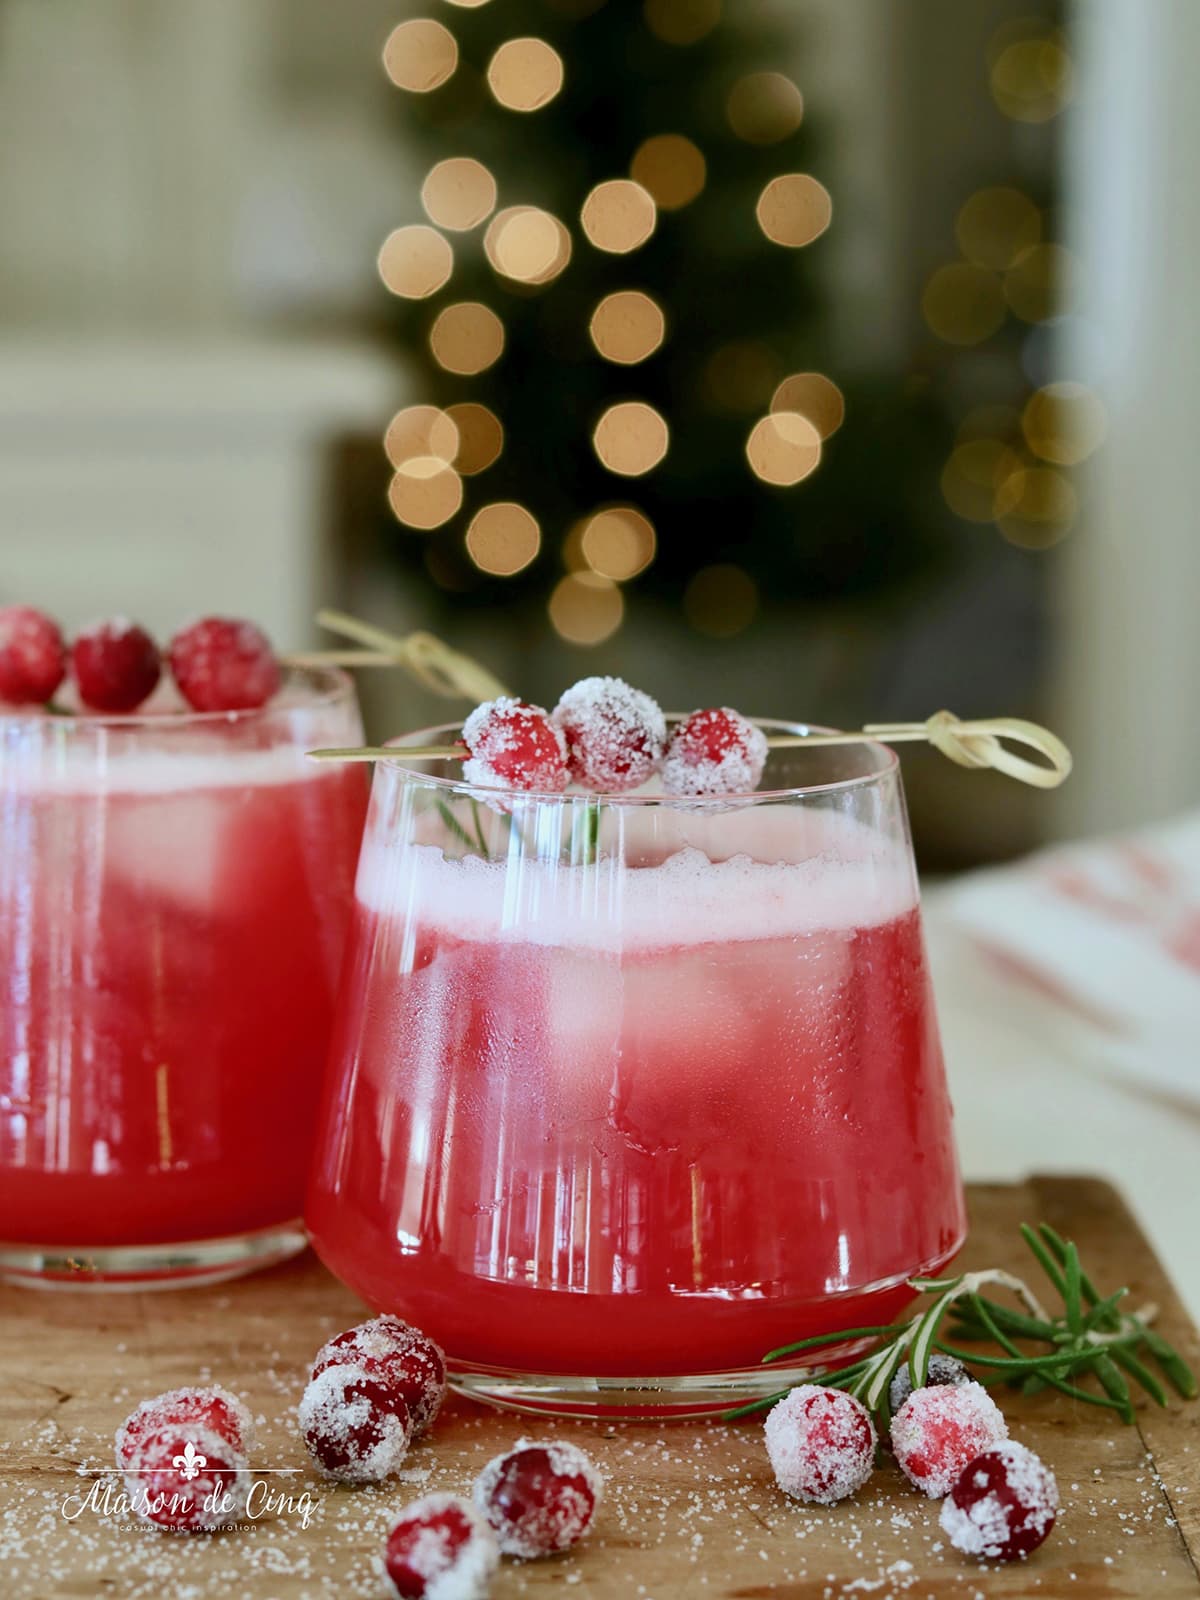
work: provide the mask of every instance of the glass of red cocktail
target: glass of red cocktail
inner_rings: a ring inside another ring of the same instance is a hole
[[[889,1321],[912,1296],[905,1279],[942,1268],[963,1240],[964,1215],[897,760],[887,747],[868,745],[773,750],[757,792],[711,799],[529,794],[471,787],[447,764],[387,759],[377,767],[306,1221],[327,1265],[373,1306],[411,1319],[445,1346],[458,1387],[504,1404],[576,1414],[695,1415],[788,1385],[790,1369],[758,1365],[766,1350],[796,1339]]]
[[[0,713],[0,1276],[27,1282],[153,1285],[229,1276],[287,1255],[304,1244],[299,1217],[366,797],[361,772],[312,764],[304,754],[312,745],[362,737],[353,686],[340,671],[293,671],[268,704],[256,710],[198,713],[170,704],[129,716]]]

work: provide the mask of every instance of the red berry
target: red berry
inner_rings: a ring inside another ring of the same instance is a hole
[[[50,699],[62,681],[66,668],[66,650],[59,627],[43,613],[29,606],[15,605],[0,608],[0,702],[14,705],[43,704]]]
[[[463,765],[467,783],[526,791],[559,792],[566,788],[570,778],[564,737],[544,709],[507,696],[479,705],[466,720],[461,737],[471,757]]]
[[[116,1453],[118,1466],[126,1466],[133,1460],[147,1438],[168,1428],[185,1431],[189,1428],[200,1428],[217,1435],[245,1456],[253,1451],[256,1443],[253,1419],[242,1401],[225,1389],[215,1386],[185,1387],[166,1392],[140,1403],[119,1428],[116,1435]]]
[[[393,1591],[402,1600],[487,1600],[491,1578],[499,1563],[499,1550],[490,1526],[471,1503],[449,1493],[434,1493],[406,1507],[392,1527],[386,1547],[385,1569]]]
[[[932,1498],[946,1496],[967,1463],[982,1451],[1007,1439],[1009,1429],[1001,1412],[982,1386],[972,1381],[961,1385],[926,1387],[913,1392],[892,1420],[891,1437],[897,1461],[912,1483]]]
[[[168,652],[171,670],[183,696],[192,708],[205,713],[254,709],[264,705],[280,687],[281,672],[269,640],[252,622],[207,616],[177,633],[171,641]]]
[[[940,1524],[957,1550],[988,1560],[1005,1561],[1027,1556],[1045,1540],[1054,1525],[1059,1502],[1056,1480],[1037,1455],[1013,1440],[984,1450],[966,1465],[942,1506]]]
[[[379,1483],[400,1469],[413,1434],[409,1409],[398,1384],[385,1369],[369,1373],[360,1365],[330,1365],[310,1380],[299,1404],[299,1420],[305,1444],[320,1468],[329,1476],[347,1483]]]
[[[320,1348],[314,1360],[310,1376],[315,1377],[332,1365],[357,1365],[370,1374],[386,1370],[402,1393],[410,1411],[413,1439],[428,1431],[443,1401],[446,1389],[445,1356],[439,1346],[417,1329],[395,1316],[383,1315],[336,1335]]]
[[[870,1414],[858,1399],[842,1391],[807,1383],[791,1390],[769,1413],[765,1423],[766,1449],[780,1489],[795,1499],[829,1505],[856,1493],[873,1471],[876,1434]]]
[[[117,714],[132,712],[146,700],[158,683],[161,671],[161,659],[157,645],[145,630],[122,617],[94,623],[79,633],[72,647],[72,667],[81,699],[86,706],[97,711]]]
[[[603,1479],[588,1456],[574,1445],[520,1440],[514,1449],[488,1462],[472,1487],[475,1505],[486,1516],[504,1553],[529,1559],[570,1548],[586,1535],[602,1495]]]
[[[659,706],[646,694],[616,677],[586,677],[563,693],[551,717],[566,737],[570,775],[594,792],[615,793],[635,788],[653,773],[661,758],[666,739],[665,719]]]
[[[245,1455],[227,1439],[202,1425],[172,1423],[141,1438],[122,1467],[127,1492],[136,1515],[158,1527],[191,1532],[208,1532],[243,1516],[251,1482]]]
[[[668,742],[662,769],[663,786],[668,793],[676,795],[721,795],[753,792],[762,776],[768,749],[766,737],[760,729],[735,710],[727,707],[694,711],[675,728]]]
[[[928,1358],[924,1387],[937,1386],[959,1386],[971,1381],[969,1373],[959,1360],[935,1350]],[[889,1388],[889,1406],[893,1414],[899,1411],[913,1391],[910,1368],[906,1360],[894,1375]]]

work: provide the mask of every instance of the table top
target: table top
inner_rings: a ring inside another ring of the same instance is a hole
[[[0,1289],[0,1552],[5,1600],[82,1596],[327,1600],[386,1595],[379,1560],[392,1517],[408,1500],[436,1489],[465,1492],[482,1464],[525,1432],[572,1438],[592,1454],[608,1478],[606,1498],[591,1537],[575,1551],[542,1563],[505,1563],[493,1586],[495,1600],[573,1584],[590,1600],[655,1600],[700,1594],[739,1600],[984,1596],[1169,1597],[1200,1595],[1200,1405],[1139,1403],[1136,1427],[1123,1427],[1112,1414],[1057,1396],[1002,1400],[1014,1435],[1038,1451],[1057,1473],[1063,1505],[1051,1539],[1027,1563],[985,1569],[949,1548],[937,1524],[938,1505],[917,1494],[889,1462],[854,1499],[829,1509],[796,1505],[776,1490],[763,1448],[761,1423],[648,1425],[532,1422],[458,1400],[450,1401],[430,1438],[412,1449],[403,1479],[382,1488],[333,1487],[313,1473],[296,1432],[294,1409],[311,1355],[328,1334],[360,1318],[362,1306],[309,1255],[272,1271],[221,1286],[172,1292],[106,1294]],[[244,1396],[261,1419],[259,1467],[300,1469],[278,1480],[296,1500],[307,1490],[314,1506],[306,1528],[298,1505],[261,1511],[248,1527],[205,1538],[166,1534],[101,1515],[94,1506],[111,1474],[113,1430],[138,1400],[176,1385],[217,1380]],[[964,1264],[1029,1271],[1017,1224],[1044,1219],[1075,1240],[1103,1291],[1128,1283],[1136,1303],[1159,1302],[1161,1330],[1196,1363],[1200,1341],[1145,1239],[1115,1191],[1091,1179],[1036,1178],[1018,1185],[974,1186],[969,1193],[972,1227]]]

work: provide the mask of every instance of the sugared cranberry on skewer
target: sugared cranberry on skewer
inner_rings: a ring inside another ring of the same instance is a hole
[[[72,646],[71,663],[81,702],[92,711],[124,715],[136,710],[155,689],[161,673],[161,659],[157,644],[143,628],[122,617],[93,623],[78,634]]]
[[[680,796],[702,796],[750,793],[757,787],[764,768],[768,750],[767,738],[755,724],[730,707],[696,710],[675,727],[668,742],[662,766],[662,782],[667,793]]]
[[[49,701],[66,675],[67,653],[61,632],[53,620],[33,607],[22,605],[0,607],[0,703],[11,705],[43,704]]]
[[[666,740],[666,721],[660,708],[651,697],[618,678],[597,676],[580,680],[562,695],[551,716],[566,738],[570,776],[589,790],[602,793],[616,793],[636,788],[657,769]]]
[[[204,712],[219,712],[255,709],[265,704],[281,685],[280,668],[269,640],[255,624],[243,620],[212,616],[193,623],[173,636],[168,652],[171,671],[184,698],[193,709]]]
[[[464,724],[461,738],[469,753],[462,770],[467,783],[532,792],[561,793],[570,781],[565,738],[544,709],[511,697],[502,697],[476,707]]]

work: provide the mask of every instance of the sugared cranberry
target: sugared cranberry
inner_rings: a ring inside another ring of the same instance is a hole
[[[942,1507],[939,1521],[956,1549],[986,1560],[1005,1561],[1027,1556],[1045,1540],[1054,1525],[1059,1503],[1056,1479],[1036,1454],[1013,1440],[983,1451],[966,1465]]]
[[[508,696],[478,705],[464,723],[462,738],[470,754],[462,769],[468,783],[527,791],[558,792],[566,788],[570,778],[565,739],[545,710]]]
[[[307,1448],[324,1474],[343,1482],[361,1484],[382,1482],[400,1468],[411,1440],[412,1428],[408,1406],[396,1381],[386,1370],[366,1371],[361,1365],[331,1365],[310,1380],[299,1403],[300,1428]]]
[[[254,709],[264,705],[279,688],[281,672],[269,639],[256,625],[248,621],[207,616],[175,634],[168,649],[171,671],[182,694],[192,708],[205,713]]]
[[[49,700],[62,681],[66,668],[66,650],[60,630],[53,620],[33,607],[14,605],[0,608],[0,702],[11,705],[42,704]]]
[[[636,788],[654,772],[662,756],[666,738],[666,721],[660,708],[651,697],[618,678],[597,676],[580,680],[562,695],[551,717],[566,737],[570,774],[577,782],[597,792],[614,793]]]
[[[488,1462],[473,1486],[473,1501],[489,1522],[504,1553],[530,1559],[570,1548],[585,1536],[592,1522],[602,1493],[603,1479],[588,1456],[575,1445],[520,1440],[514,1449]]]
[[[955,1358],[936,1351],[929,1356],[924,1387],[951,1386],[957,1387],[972,1381],[966,1368]],[[895,1373],[889,1388],[889,1404],[893,1415],[898,1412],[913,1392],[910,1370],[907,1361]]]
[[[189,1428],[203,1429],[218,1436],[243,1455],[252,1453],[256,1444],[253,1418],[241,1400],[219,1385],[202,1387],[182,1387],[141,1402],[123,1423],[116,1433],[116,1453],[118,1465],[124,1466],[134,1459],[146,1439],[169,1428],[185,1432]]]
[[[122,617],[95,623],[81,631],[74,641],[71,654],[72,668],[82,702],[93,711],[122,714],[134,711],[154,691],[161,673],[161,659],[157,645],[144,629]]]
[[[663,785],[668,793],[676,795],[721,795],[753,792],[762,776],[768,749],[766,737],[760,729],[734,709],[726,707],[695,711],[676,726],[668,742],[662,768]]]
[[[315,1377],[333,1365],[355,1365],[370,1373],[385,1371],[391,1375],[409,1407],[414,1440],[424,1434],[431,1425],[443,1401],[446,1389],[445,1356],[439,1346],[417,1329],[395,1316],[383,1315],[338,1334],[321,1347],[314,1360],[310,1376]]]
[[[932,1498],[939,1498],[947,1494],[967,1463],[982,1451],[1007,1439],[1009,1428],[1001,1412],[982,1386],[972,1380],[958,1386],[926,1387],[913,1392],[892,1421],[891,1438],[897,1461],[912,1483]]]
[[[392,1527],[386,1546],[385,1569],[393,1592],[402,1600],[487,1600],[491,1578],[499,1563],[499,1549],[490,1525],[471,1503],[449,1493],[434,1493],[406,1507]]]
[[[780,1489],[793,1498],[823,1504],[833,1504],[857,1492],[873,1471],[876,1434],[870,1414],[858,1399],[840,1390],[814,1385],[802,1385],[794,1389],[771,1409],[765,1422],[766,1449]]]
[[[238,1520],[245,1511],[251,1481],[245,1454],[220,1434],[204,1426],[191,1423],[173,1423],[142,1436],[124,1461],[118,1458],[133,1510],[144,1520],[162,1528],[192,1532],[210,1532],[226,1523]]]

